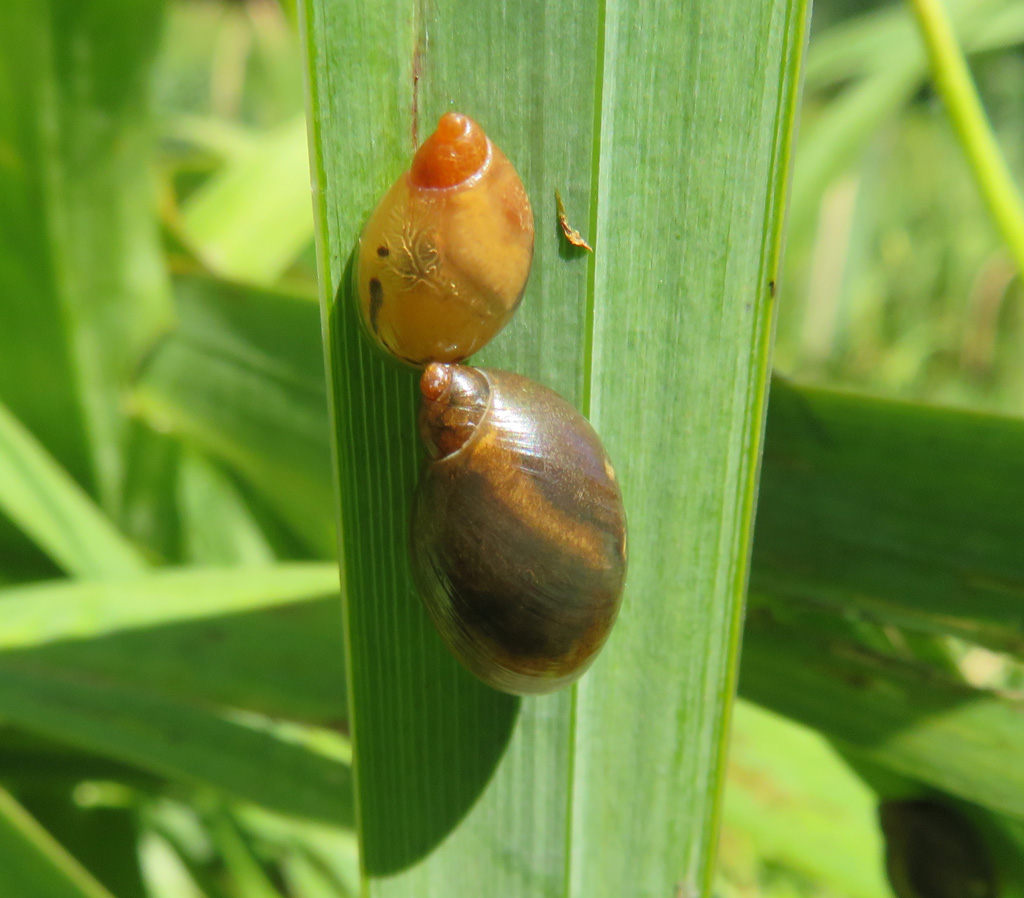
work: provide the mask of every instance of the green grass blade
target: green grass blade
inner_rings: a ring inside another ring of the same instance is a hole
[[[222,873],[223,868],[218,857],[211,852],[210,838],[204,827],[200,809],[166,801],[150,802],[140,810],[146,835],[141,847],[142,863],[147,872],[146,881],[154,893],[153,898],[237,898],[229,882]]]
[[[0,29],[0,121],[0,146],[4,147],[0,176],[0,263],[3,323],[0,329],[0,397],[81,484],[94,482],[82,411],[75,388],[75,374],[68,350],[47,230],[37,224],[46,202],[46,176],[38,161],[46,152],[40,117],[46,60],[52,52],[47,24],[49,5],[31,0],[14,0],[4,5],[4,27]]]
[[[334,726],[345,720],[345,694],[337,688],[345,680],[345,667],[337,593],[323,599],[306,598],[252,611],[239,611],[126,630],[82,640],[47,643],[21,652],[37,663],[74,672],[78,675],[132,683],[148,691],[171,698],[242,708],[277,718]]]
[[[168,698],[238,707],[277,717],[328,724],[345,719],[345,704],[336,684],[345,680],[337,594],[337,568],[329,564],[285,564],[247,569],[215,570],[168,570],[114,584],[50,583],[0,591],[3,624],[0,628],[0,657],[22,657],[37,665],[74,672],[81,677],[127,682]]]
[[[631,573],[618,633],[607,648],[607,661],[579,686],[573,829],[573,895],[656,894],[672,882],[693,893],[709,893],[732,678],[735,672],[763,413],[782,212],[807,8],[800,3],[765,5],[753,14],[749,4],[710,4],[672,11],[609,3],[606,37],[598,211],[595,332],[591,415],[618,464],[631,522]],[[702,67],[696,60],[720,53],[720,65]],[[701,153],[687,153],[690,135],[699,135]]]
[[[767,599],[752,593],[746,628],[740,692],[749,699],[810,726],[883,767],[988,808],[1017,818],[1024,817],[1024,770],[1019,763],[1019,747],[1024,739],[1024,704],[1016,697],[968,687],[956,676],[901,654],[896,646],[886,649],[866,640],[841,609],[826,609],[812,602]]]
[[[835,82],[850,81],[841,95],[830,101],[817,115],[813,105],[799,140],[793,186],[791,232],[796,234],[813,224],[826,188],[863,153],[873,136],[909,101],[927,78],[927,61],[908,11],[896,6],[848,20],[815,38],[808,56],[807,89],[826,89]],[[981,3],[972,1],[950,4],[961,28],[966,49],[975,53],[1017,45],[1024,37],[1024,11],[1019,4],[991,0]]]
[[[869,74],[845,90],[841,97],[830,103],[817,120],[812,122],[802,131],[797,152],[799,163],[794,173],[791,203],[792,214],[790,224],[793,234],[814,225],[825,190],[858,156],[881,125],[905,104],[919,86],[923,73],[923,62],[917,62],[911,57],[900,57],[898,61],[878,72]]]
[[[549,891],[564,879],[570,718],[570,695],[521,703],[489,691],[459,669],[434,634],[413,591],[406,559],[407,514],[419,459],[414,428],[415,375],[391,367],[368,349],[343,303],[332,317],[333,388],[338,418],[348,610],[353,699],[361,709],[352,720],[357,734],[363,859],[371,894],[474,895],[491,892],[512,896]],[[490,363],[518,368],[580,401],[586,296],[586,260],[559,260],[553,193],[557,186],[572,210],[589,206],[592,145],[589,114],[579,128],[579,97],[593,95],[594,54],[570,51],[594,46],[598,21],[579,9],[549,8],[541,28],[522,28],[522,22],[538,15],[539,5],[497,6],[453,3],[429,11],[430,21],[414,21],[398,3],[356,11],[347,5],[311,3],[305,9],[312,80],[314,177],[321,187],[318,236],[325,306],[329,310],[362,221],[386,186],[407,164],[413,148],[410,131],[414,54],[430,34],[447,34],[448,53],[431,53],[429,64],[437,78],[421,79],[420,118],[423,135],[446,107],[445,91],[459,87],[459,108],[477,117],[526,178],[541,234],[528,298],[507,339],[486,354]],[[461,29],[516,37],[508,43],[454,37]],[[559,87],[545,95],[535,79]],[[468,53],[454,53],[453,39]],[[557,351],[542,337],[557,339]]]
[[[309,746],[297,744],[269,730],[248,725],[194,704],[166,699],[111,680],[84,680],[72,673],[8,657],[0,661],[0,717],[28,731],[118,759],[187,784],[209,786],[231,796],[289,814],[345,825],[351,824],[351,790],[348,767],[339,760]]]
[[[186,563],[210,566],[234,564],[244,566],[272,563],[274,556],[273,549],[238,488],[212,461],[197,452],[187,451],[182,454],[178,476],[177,507],[180,516],[183,540],[182,553]]]
[[[1024,447],[1024,422],[1002,417],[869,398],[836,391],[794,386],[777,378],[767,428],[751,587],[760,592],[793,599],[812,598],[841,610],[856,609],[864,618],[940,635],[952,635],[1004,651],[1024,653],[1024,561],[1019,538],[1024,529],[1024,508],[1009,485],[1018,482]]]
[[[0,787],[0,855],[3,859],[0,869],[0,894],[29,898],[113,898],[109,892],[98,882],[40,826],[36,820],[5,790]]]
[[[140,552],[119,532],[110,519],[93,501],[70,475],[0,402],[0,509],[70,575],[85,577],[132,574],[143,571],[146,564]]]
[[[11,235],[16,258],[2,268],[14,280],[4,287],[4,326],[0,334],[0,392],[13,410],[113,515],[120,512],[129,426],[123,414],[123,392],[143,350],[170,318],[169,294],[160,246],[150,159],[151,135],[147,118],[150,66],[156,49],[163,6],[160,0],[93,0],[72,4],[18,0],[6,5],[0,60],[0,82],[12,94],[4,99],[7,154],[0,194],[14,197],[13,212],[31,204],[27,217],[6,220],[4,230],[29,230],[32,235]]]
[[[227,872],[236,885],[237,891],[246,898],[282,898],[282,894],[270,879],[266,871],[254,854],[251,843],[247,840],[230,814],[223,810],[208,816],[212,837],[219,853],[223,858]]]
[[[809,91],[827,88],[851,78],[870,74],[891,66],[894,60],[910,56],[923,69],[925,62],[923,50],[910,12],[905,5],[892,5],[844,19],[827,30],[816,33],[808,54],[806,70],[806,85]],[[948,7],[957,29],[965,41],[965,48],[973,52],[1009,47],[1020,42],[1024,19],[1024,10],[1013,0],[949,0]]]
[[[0,630],[0,651],[25,648],[64,640],[83,639],[136,629],[219,616],[224,614],[281,606],[337,592],[337,576],[332,565],[319,563],[285,563],[273,566],[216,570],[194,569],[168,570],[142,577],[110,583],[61,582],[12,588],[0,592],[3,614]]]
[[[236,818],[248,833],[266,843],[278,845],[289,850],[290,857],[307,861],[318,873],[313,878],[319,887],[328,887],[330,898],[354,898],[359,892],[359,867],[357,839],[354,832],[330,827],[307,821],[289,821],[255,808],[239,809]],[[297,892],[305,898],[305,893],[296,888]],[[313,893],[318,898],[320,893]]]
[[[728,779],[724,802],[723,873],[728,880],[735,861],[752,857],[777,870],[792,870],[812,878],[844,898],[891,898],[884,871],[882,842],[877,823],[877,796],[855,775],[823,736],[746,702],[738,701],[734,709]],[[752,871],[740,869],[735,879],[744,883],[743,875]]]
[[[127,790],[95,784],[78,789],[57,776],[48,783],[40,782],[33,788],[11,789],[24,807],[55,840],[77,860],[110,892],[118,898],[150,898],[142,881],[138,855],[139,821],[135,808],[123,805],[114,806],[80,799],[92,789],[92,798],[104,792],[125,794]]]
[[[186,847],[174,832],[169,832],[157,822],[150,819],[146,821],[150,831],[141,844],[143,867],[154,898],[234,898],[198,862],[193,860]]]
[[[273,283],[293,264],[300,251],[312,241],[312,222],[308,202],[308,159],[305,120],[301,117],[254,141],[190,196],[181,211],[181,228],[186,241],[210,269],[229,278],[257,283]]]
[[[333,516],[325,486],[331,482],[325,429],[326,405],[322,354],[316,350],[319,332],[314,306],[304,298],[272,291],[263,291],[205,278],[184,278],[177,282],[180,323],[151,353],[137,383],[132,401],[138,413],[158,430],[167,431],[232,466],[261,493],[286,522],[325,558],[333,554],[335,542]]]
[[[303,6],[310,78],[313,174],[317,189],[318,240],[342,506],[340,518],[359,812],[368,895],[670,894],[682,883],[701,889],[710,870],[718,776],[749,534],[784,178],[806,8],[800,3],[769,3],[751,17],[748,3],[707,3],[681,11],[652,4],[557,7],[527,1],[501,6],[450,1],[409,9],[397,3],[357,9],[330,0],[308,0]],[[346,295],[346,262],[367,213],[411,157],[414,108],[421,137],[451,104],[477,118],[520,169],[533,202],[538,229],[536,262],[520,316],[483,357],[548,383],[592,413],[620,469],[634,532],[630,584],[620,629],[578,693],[522,702],[488,692],[457,668],[430,628],[412,589],[406,557],[407,514],[418,461],[414,423],[415,376],[380,361],[362,341]],[[561,254],[553,198],[557,187],[577,224],[595,238],[596,260]]]
[[[1024,201],[1000,149],[985,113],[948,15],[942,5],[942,0],[910,0],[926,49],[936,89],[943,99],[946,109],[984,201],[1012,256],[1019,272],[1024,276]]]
[[[151,788],[160,781],[157,776],[126,764],[89,752],[82,751],[5,725],[0,731],[0,762],[3,766],[5,781],[11,788],[37,790],[42,786],[52,789],[56,784],[73,790],[75,784],[84,780],[113,781],[146,789]]]

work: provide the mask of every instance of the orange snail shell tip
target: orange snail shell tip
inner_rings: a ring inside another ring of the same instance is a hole
[[[534,223],[528,197],[515,168],[472,119],[455,111],[441,115],[436,131],[418,148],[407,171],[388,190],[366,223],[360,239],[356,291],[364,332],[378,348],[410,366],[421,367],[431,361],[458,362],[475,354],[509,322],[523,296],[533,257]]]

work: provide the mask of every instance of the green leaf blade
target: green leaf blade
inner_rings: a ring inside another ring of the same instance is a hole
[[[1013,489],[1024,447],[1024,424],[1011,418],[871,398],[845,392],[796,385],[776,378],[767,431],[758,526],[753,555],[752,590],[796,602],[812,597],[842,613],[854,610],[868,620],[972,641],[996,650],[1021,654],[1024,616],[1024,565],[1018,536],[1024,527],[1024,511]]]
[[[351,791],[348,767],[336,758],[286,740],[269,731],[244,724],[191,703],[166,699],[114,681],[87,682],[68,671],[48,668],[23,659],[6,658],[0,662],[0,712],[6,720],[29,731],[93,751],[190,784],[211,787],[236,798],[289,814],[345,825],[351,824]]]
[[[708,887],[732,676],[735,671],[768,359],[784,187],[807,8],[802,5],[778,3],[752,13],[748,5],[711,4],[683,9],[609,4],[606,36],[595,289],[592,418],[616,463],[630,515],[630,577],[620,621],[601,661],[578,687],[572,895],[657,894],[673,882],[694,893]],[[704,67],[697,62],[707,55],[729,63]],[[692,135],[699,135],[701,152],[688,152]],[[617,848],[591,863],[608,844]]]
[[[0,402],[0,509],[69,574],[84,577],[112,576],[139,573],[147,567],[143,556],[69,474]]]
[[[63,581],[12,588],[0,592],[5,625],[0,633],[0,653],[68,640],[89,639],[120,632],[290,604],[332,594],[337,590],[337,576],[333,565],[325,563],[286,563],[235,569],[168,569],[157,573],[108,583]]]
[[[275,283],[294,262],[300,251],[310,243],[312,223],[306,198],[309,178],[305,120],[301,117],[256,140],[191,196],[183,210],[181,225],[184,236],[210,268],[228,277],[255,283]]]
[[[972,687],[921,662],[866,644],[836,612],[752,597],[740,687],[742,696],[818,730],[879,765],[1009,816],[1024,817],[1024,776],[1016,759],[1024,732],[1024,716],[1020,702],[1004,695]]]
[[[59,843],[50,836],[6,790],[0,788],[0,855],[5,860],[0,867],[0,889],[3,893],[21,898],[113,898]]]
[[[310,297],[247,287],[201,276],[178,280],[180,323],[151,353],[139,375],[133,395],[133,407],[153,428],[171,433],[232,466],[248,482],[254,486],[320,557],[333,555],[335,537],[330,496],[324,485],[331,483],[323,362],[318,343],[319,324]]]
[[[762,414],[779,228],[805,9],[802,3],[774,3],[751,19],[746,4],[706,4],[686,12],[523,2],[500,6],[456,2],[356,11],[328,0],[308,0],[304,9],[310,83],[312,166],[317,183],[318,245],[341,503],[339,515],[359,817],[368,896],[670,894],[681,883],[700,889],[712,865],[714,811],[743,587]],[[389,366],[371,351],[354,319],[347,262],[365,216],[412,156],[411,128],[426,136],[439,114],[452,107],[475,117],[520,170],[533,203],[538,251],[521,312],[481,359],[534,377],[591,412],[620,469],[635,539],[628,607],[604,654],[575,693],[517,701],[485,690],[456,666],[429,625],[412,588],[407,556],[407,516],[419,458],[415,430],[415,374]],[[579,226],[588,207],[597,260],[565,254],[555,215],[556,188]],[[671,486],[703,497],[675,524],[680,505],[658,476],[665,467],[654,446],[671,455]],[[694,575],[707,594],[686,597],[693,615],[707,615],[708,635],[679,613],[680,586]],[[695,447],[686,446],[688,402],[703,396]],[[686,383],[686,395],[667,390],[661,373]],[[672,637],[683,634],[688,651],[671,652]],[[676,737],[696,744],[692,755],[678,751]],[[682,725],[682,707],[701,711]]]
[[[21,276],[8,294],[15,307],[10,326],[0,331],[0,391],[13,409],[71,471],[113,516],[120,513],[130,421],[123,416],[123,395],[130,376],[149,342],[170,321],[170,298],[153,208],[155,192],[149,165],[151,138],[146,106],[150,66],[159,35],[163,6],[161,0],[138,2],[85,2],[68,9],[58,3],[16,1],[11,28],[4,27],[1,79],[21,86],[13,92],[12,175],[0,189],[36,206],[28,218],[36,239],[16,236],[9,245],[27,251],[3,267]]]

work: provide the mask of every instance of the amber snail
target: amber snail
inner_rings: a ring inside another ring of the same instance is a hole
[[[441,117],[436,131],[419,147],[410,166],[389,189],[369,219],[360,238],[356,276],[360,317],[370,338],[390,354],[411,365],[421,366],[431,361],[458,362],[478,351],[510,320],[523,295],[533,256],[534,227],[532,212],[524,186],[512,164],[474,121],[462,114],[450,112]]]
[[[512,372],[433,363],[422,373],[419,430],[429,456],[415,493],[411,524],[413,572],[429,613],[447,646],[466,667],[493,688],[516,694],[546,693],[568,685],[587,669],[606,639],[619,611],[626,570],[626,522],[620,487],[601,441],[586,419],[556,392]]]

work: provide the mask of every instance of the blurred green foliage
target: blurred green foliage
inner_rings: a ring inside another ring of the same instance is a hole
[[[776,369],[794,377],[891,396],[1019,414],[1024,406],[1024,309],[1020,278],[982,202],[943,109],[920,72],[907,80],[906,101],[872,122],[872,129],[855,128],[832,153],[849,154],[849,162],[801,207],[792,210],[775,353]],[[895,12],[911,23],[899,4],[880,6],[881,12],[844,16],[836,10],[845,4],[817,3],[796,163],[794,196],[800,199],[801,164],[820,149],[823,129],[841,132],[845,124],[829,115],[876,72],[897,69],[915,48],[906,41],[883,43],[880,39]],[[1024,114],[1019,92],[1024,70],[1020,13],[1009,4],[961,3],[960,28],[964,33],[983,31],[976,43],[985,49],[969,57],[982,99],[1012,170],[1024,181]],[[852,56],[863,76],[836,79],[828,72],[846,63]]]
[[[335,632],[331,519],[323,373],[318,343],[312,223],[301,124],[305,104],[294,12],[270,2],[15,2],[0,12],[0,470],[9,488],[0,490],[0,681],[0,849],[26,859],[20,869],[0,859],[0,890],[19,898],[116,894],[117,898],[320,898],[358,894],[359,874],[350,807],[338,808],[349,774],[339,630]],[[1024,301],[1020,279],[980,199],[942,107],[928,87],[907,12],[898,4],[818,0],[811,43],[776,341],[776,369],[790,379],[1016,416],[1024,410]],[[739,705],[725,811],[718,893],[723,898],[886,898],[883,835],[876,816],[877,799],[927,796],[960,809],[992,852],[1001,896],[1019,895],[1024,823],[943,792],[942,772],[928,784],[886,764],[885,746],[867,758],[833,719],[820,733],[748,704]],[[830,586],[812,561],[821,548],[806,533],[785,578],[769,567],[770,540],[756,549],[754,579],[761,589],[750,632],[751,658],[781,694],[811,668],[793,651],[788,681],[776,654],[823,637],[848,653],[834,680],[809,678],[791,713],[831,721],[809,701],[825,686],[847,696],[870,674],[888,694],[887,713],[913,718],[899,691],[915,676],[1009,716],[1020,714],[1021,665],[1008,636],[1021,629],[1019,571],[991,560],[983,587],[1006,598],[999,645],[970,639],[981,612],[940,629],[934,609],[864,585],[870,539],[851,556],[852,586],[834,578],[840,611],[814,606]],[[1018,3],[962,2],[955,7],[982,99],[1013,171],[1024,183],[1024,27]],[[257,569],[228,591],[200,571],[186,590],[226,604],[192,616],[149,568],[179,564]],[[1021,442],[1012,423],[986,417],[1005,468]],[[113,573],[130,579],[120,593],[59,578]],[[843,420],[874,427],[889,412],[866,401]],[[889,470],[866,452],[831,474],[837,484],[862,460],[873,476]],[[928,418],[936,427],[969,439],[972,418]],[[905,520],[867,494],[862,520]],[[771,596],[799,580],[812,610]],[[849,611],[842,591],[892,604]],[[819,399],[822,420],[844,413],[844,400]],[[812,456],[772,435],[785,460]],[[964,527],[965,558],[978,532]]]

